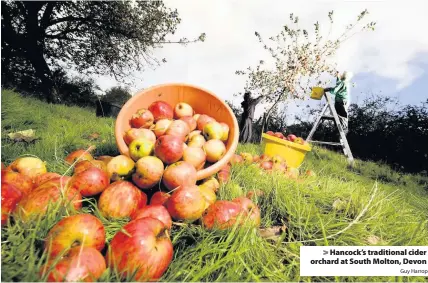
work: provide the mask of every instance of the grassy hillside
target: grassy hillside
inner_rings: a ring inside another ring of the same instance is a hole
[[[284,223],[288,231],[280,238],[272,241],[261,238],[256,230],[240,229],[224,232],[208,232],[195,225],[175,226],[171,233],[174,249],[174,259],[161,281],[394,281],[427,281],[428,278],[418,277],[365,277],[312,278],[299,276],[299,246],[304,245],[428,245],[428,179],[420,176],[399,174],[380,164],[357,161],[354,170],[348,170],[343,156],[321,149],[314,149],[307,157],[300,172],[312,169],[317,173],[317,177],[303,177],[296,181],[277,173],[267,174],[255,166],[235,165],[232,169],[232,180],[218,191],[218,199],[231,199],[252,190],[261,190],[265,193],[254,201],[261,207],[263,228]],[[96,155],[117,154],[113,131],[115,122],[111,119],[95,118],[95,112],[73,107],[47,105],[39,101],[21,97],[11,91],[3,91],[1,96],[2,108],[2,148],[1,160],[7,164],[21,155],[32,154],[46,160],[50,171],[64,173],[67,168],[62,160],[69,151],[92,145],[97,145]],[[44,259],[41,255],[40,246],[48,230],[63,216],[70,212],[58,207],[39,223],[33,223],[27,226],[17,225],[2,230],[2,280],[34,281],[38,279],[37,273]],[[7,137],[8,133],[34,128],[39,139],[32,144],[14,143]],[[114,222],[101,218],[105,225],[108,241],[125,221]],[[261,153],[261,148],[256,145],[240,145],[237,152]],[[84,211],[98,215],[94,200],[87,200]],[[118,281],[114,272],[106,272],[102,281]],[[94,139],[94,133],[99,134],[98,138]]]

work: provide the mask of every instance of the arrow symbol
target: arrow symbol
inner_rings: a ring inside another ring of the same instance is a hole
[[[327,255],[328,253],[328,251],[324,250],[323,251],[323,255]]]

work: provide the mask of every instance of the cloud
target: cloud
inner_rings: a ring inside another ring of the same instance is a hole
[[[199,85],[212,91],[224,99],[233,100],[237,106],[241,99],[234,99],[232,95],[243,90],[245,83],[245,78],[235,75],[236,70],[256,65],[259,60],[268,58],[254,34],[256,30],[266,38],[277,34],[288,21],[290,12],[299,16],[302,26],[310,28],[318,19],[322,28],[328,26],[327,12],[334,9],[335,27],[332,31],[333,35],[341,32],[346,25],[352,22],[361,11],[367,8],[370,12],[369,17],[377,23],[376,31],[357,34],[344,44],[335,57],[340,69],[352,71],[357,78],[363,79],[368,76],[358,76],[363,73],[388,79],[393,82],[395,91],[403,90],[427,71],[413,63],[416,54],[428,51],[428,39],[423,28],[428,26],[428,18],[424,13],[425,1],[409,1],[404,4],[402,1],[289,1],[210,1],[188,0],[184,1],[168,0],[165,5],[178,9],[182,21],[174,37],[196,37],[204,31],[207,35],[205,43],[191,44],[187,46],[169,45],[155,51],[156,58],[166,58],[167,62],[158,68],[135,74],[135,81],[131,89],[136,90],[158,84],[170,82],[183,82]],[[104,89],[116,84],[110,77],[100,77],[98,81]],[[256,113],[256,117],[263,112],[263,107],[258,107]]]

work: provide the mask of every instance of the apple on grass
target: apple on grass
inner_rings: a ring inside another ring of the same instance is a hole
[[[124,140],[127,145],[131,144],[132,142],[133,141],[138,138],[145,138],[155,143],[156,139],[156,137],[155,133],[151,130],[143,128],[132,128],[125,132],[124,136]]]
[[[14,185],[7,183],[2,182],[1,185],[1,227],[5,226],[8,222],[9,216],[10,215],[14,212],[16,207],[18,203],[21,199],[23,195],[21,191],[17,189]]]
[[[223,157],[226,152],[226,148],[223,142],[219,140],[208,140],[203,146],[203,150],[205,151],[207,158],[206,156],[207,161],[213,163],[218,161]]]
[[[183,161],[187,162],[191,164],[195,167],[196,170],[202,170],[204,166],[206,161],[206,157],[205,152],[201,149],[203,148],[195,147],[188,147],[184,150],[183,155]]]
[[[78,174],[90,168],[95,167],[107,172],[107,167],[106,163],[100,160],[95,160],[87,161],[89,160],[85,160],[83,161],[79,161],[74,167],[74,175]]]
[[[97,195],[105,190],[110,183],[110,179],[106,171],[104,171],[96,167],[92,167],[80,173],[76,174],[71,178],[70,183],[70,187],[79,191],[81,195],[85,197]]]
[[[129,146],[129,152],[130,156],[134,161],[138,161],[140,158],[151,155],[154,149],[154,142],[150,141],[145,138],[138,138],[131,142]]]
[[[231,159],[230,163],[233,164],[235,164],[242,163],[244,160],[242,156],[237,154],[234,154]]]
[[[213,229],[219,229],[221,230],[229,228],[235,225],[237,219],[241,212],[241,208],[240,204],[230,201],[220,200],[209,206],[202,218],[202,223],[205,228],[210,230]]]
[[[244,152],[243,151],[240,155],[242,156],[243,160],[247,163],[252,163],[253,161],[253,157],[250,153]]]
[[[43,174],[47,172],[47,169],[45,163],[41,159],[34,157],[22,157],[13,161],[7,168],[7,169],[24,175],[32,179],[33,179],[39,175]]]
[[[264,161],[260,163],[260,167],[265,170],[272,170],[273,166],[273,162],[271,161]]]
[[[223,126],[219,123],[215,121],[211,121],[206,124],[205,125],[203,129],[203,134],[206,140],[211,140],[215,139],[220,140],[223,136]]]
[[[183,141],[178,137],[170,135],[165,135],[160,137],[159,137],[155,144],[154,152],[156,156],[166,164],[171,164],[176,162],[182,158],[183,154]]]
[[[197,126],[197,122],[196,121],[192,116],[184,116],[179,119],[187,123],[188,126],[190,131],[191,132],[195,130]]]
[[[73,164],[76,160],[82,161],[83,160],[92,160],[94,159],[92,155],[91,156],[91,151],[96,148],[94,147],[90,147],[90,148],[86,150],[82,149],[76,150],[68,154],[65,158],[66,163],[70,164],[69,165]]]
[[[206,205],[206,201],[204,196],[199,187],[195,185],[188,185],[186,186],[182,186],[173,192],[171,196],[166,203],[166,207],[169,213],[173,219],[178,220],[182,220],[188,222],[193,222],[201,217],[205,209]]]
[[[177,104],[174,109],[174,117],[177,119],[179,119],[186,116],[192,116],[194,113],[193,109],[189,104],[182,102],[181,102]]]
[[[158,219],[147,217],[133,220],[123,227],[113,238],[110,243],[110,248],[106,256],[108,267],[122,275],[124,279],[132,274],[131,281],[156,281],[162,277],[172,260],[173,256],[173,246],[169,237],[167,227]]]
[[[260,161],[260,156],[258,155],[253,155],[253,162],[254,162],[256,163]]]
[[[113,158],[112,156],[104,155],[102,156],[100,156],[96,158],[96,160],[101,161],[107,166],[107,165]]]
[[[131,176],[134,171],[135,167],[135,162],[129,157],[125,155],[119,155],[114,157],[108,162],[107,166],[107,170],[109,177],[111,181],[116,181],[118,180],[125,179]]]
[[[150,205],[161,205],[166,206],[166,203],[168,199],[169,199],[171,195],[169,193],[158,191],[153,194],[150,200]]]
[[[46,182],[54,179],[63,178],[67,179],[70,176],[63,176],[57,173],[49,172],[42,174],[37,176],[33,181],[33,188],[36,188]]]
[[[260,210],[257,205],[256,205],[249,199],[245,197],[239,197],[232,200],[232,202],[234,202],[240,205],[243,213],[242,222],[244,224],[248,224],[252,226],[256,226],[256,227],[260,226],[261,218],[260,214]]]
[[[172,225],[172,219],[164,205],[159,204],[157,205],[149,205],[137,211],[132,218],[132,220],[149,217],[157,219],[161,221],[165,225],[167,229],[171,229]]]
[[[165,133],[167,135],[175,136],[178,137],[184,142],[187,136],[190,132],[190,129],[187,123],[181,120],[174,120],[170,125]]]
[[[1,173],[1,182],[10,184],[23,193],[24,195],[29,193],[33,188],[33,182],[31,178],[23,174],[14,171],[8,170],[2,170]]]
[[[159,119],[161,120],[157,121],[155,125],[151,127],[152,130],[156,137],[159,137],[165,134],[165,133],[171,124],[172,122],[172,120],[166,119]]]
[[[191,163],[184,161],[179,161],[167,167],[164,172],[162,179],[163,183],[166,187],[170,191],[182,186],[191,185],[195,185],[197,180],[196,176],[197,172],[195,168]]]
[[[136,163],[136,168],[135,172],[132,176],[132,179],[135,185],[142,189],[146,189],[151,188],[157,184],[161,179],[163,175],[164,171],[164,166],[162,162],[159,158],[152,156],[147,156],[139,159]]]
[[[173,118],[173,110],[171,106],[167,103],[163,101],[154,101],[148,108],[148,110],[152,113],[154,117],[154,121],[156,122],[162,119],[167,119],[172,120]]]
[[[90,214],[79,214],[71,216],[63,218],[52,227],[47,236],[44,245],[44,249],[53,257],[57,256],[68,249],[77,246],[92,247],[99,251],[103,249],[105,245],[106,236],[104,227],[101,221],[96,217]]]
[[[135,186],[131,182],[125,181],[116,181],[109,185],[102,193],[99,199],[98,204],[98,208],[100,212],[104,217],[111,218],[115,218],[132,217],[133,213],[146,206],[147,202],[147,198],[146,194],[142,192]]]
[[[154,121],[154,117],[152,113],[148,110],[144,108],[138,110],[135,114],[133,114],[130,120],[130,123],[131,127],[136,128],[148,128],[152,125]]]

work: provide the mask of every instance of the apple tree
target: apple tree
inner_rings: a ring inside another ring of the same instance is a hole
[[[358,32],[368,30],[374,30],[376,22],[363,22],[369,11],[363,10],[358,16],[354,22],[346,26],[343,31],[335,38],[330,38],[334,23],[332,10],[328,15],[330,25],[328,34],[324,38],[319,22],[315,23],[312,31],[299,27],[299,18],[291,13],[289,19],[290,23],[284,26],[280,33],[269,38],[269,42],[265,41],[259,33],[254,33],[269,55],[269,61],[260,60],[255,68],[250,66],[245,70],[238,70],[235,74],[247,76],[245,90],[264,96],[266,102],[270,105],[265,113],[261,131],[263,132],[271,114],[284,102],[288,99],[303,99],[309,92],[313,85],[325,86],[331,77],[337,75],[336,66],[332,58],[344,42]]]

